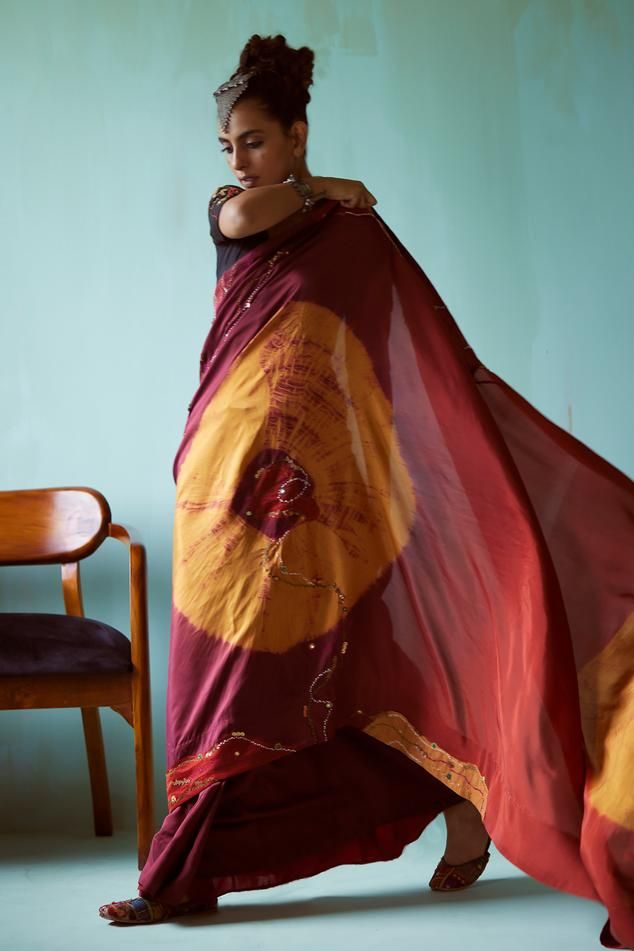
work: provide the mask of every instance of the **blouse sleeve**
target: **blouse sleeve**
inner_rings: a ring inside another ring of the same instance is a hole
[[[219,227],[218,220],[221,208],[226,201],[242,193],[243,189],[233,185],[225,185],[217,189],[211,197],[208,208],[208,214],[211,237],[216,245],[224,243],[230,240],[221,231]]]

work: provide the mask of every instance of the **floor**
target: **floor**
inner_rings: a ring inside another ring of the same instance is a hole
[[[602,906],[553,891],[526,877],[495,852],[483,877],[473,888],[454,896],[436,895],[425,886],[445,843],[441,823],[435,823],[395,861],[361,866],[343,866],[310,878],[270,889],[222,896],[217,914],[192,916],[152,926],[125,928],[98,918],[98,904],[135,895],[137,878],[133,838],[120,832],[111,838],[0,835],[0,892],[3,910],[0,946],[1,951],[98,951],[102,949],[153,948],[253,951],[349,951],[501,951],[595,951],[601,947],[597,938],[606,916]]]

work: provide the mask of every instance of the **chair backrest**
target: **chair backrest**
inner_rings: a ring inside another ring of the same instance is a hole
[[[111,515],[108,502],[98,491],[85,487],[63,487],[43,489],[8,491],[0,491],[0,565],[42,564],[75,562],[91,554],[107,536]]]

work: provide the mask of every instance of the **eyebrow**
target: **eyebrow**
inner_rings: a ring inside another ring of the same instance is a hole
[[[242,139],[254,133],[258,133],[262,134],[264,130],[258,129],[250,129],[240,134],[237,138]],[[226,142],[230,140],[225,137],[219,136],[218,139],[219,142]]]

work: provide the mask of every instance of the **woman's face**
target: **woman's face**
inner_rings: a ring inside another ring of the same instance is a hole
[[[271,117],[255,99],[238,100],[232,111],[227,132],[219,130],[218,134],[222,152],[225,154],[228,166],[243,187],[248,188],[279,183],[302,164],[306,145],[307,125],[300,121],[295,122],[289,131],[285,131],[279,121]]]

